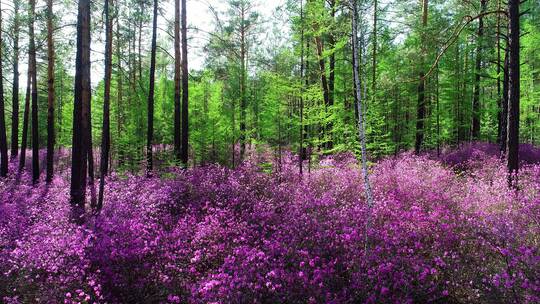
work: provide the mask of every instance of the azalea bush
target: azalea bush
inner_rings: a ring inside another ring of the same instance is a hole
[[[88,213],[83,226],[70,222],[68,172],[60,172],[52,183],[33,186],[26,171],[0,182],[0,300],[6,303],[427,303],[540,303],[540,165],[535,165],[539,152],[532,147],[525,149],[530,157],[523,164],[518,177],[518,190],[508,189],[505,169],[493,147],[486,144],[477,144],[446,152],[439,158],[432,155],[416,156],[408,153],[381,161],[370,168],[375,203],[370,211],[365,202],[360,168],[352,155],[344,154],[322,159],[309,173],[299,176],[295,158],[288,154],[272,166],[272,173],[258,165],[259,160],[248,161],[235,170],[214,166],[185,170],[168,169],[151,178],[112,174],[107,180],[104,208],[98,216]]]

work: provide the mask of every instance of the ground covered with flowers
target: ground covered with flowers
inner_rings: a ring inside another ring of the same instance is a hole
[[[293,158],[283,159],[280,172],[270,173],[255,160],[233,170],[213,165],[184,172],[171,170],[153,178],[113,175],[107,181],[104,209],[99,216],[88,216],[83,226],[69,222],[69,169],[59,173],[50,185],[32,186],[26,173],[0,181],[0,302],[7,303],[427,303],[540,303],[540,164],[540,151],[524,145],[518,190],[508,190],[505,170],[494,144],[473,144],[437,155],[414,156],[408,153],[379,161],[370,168],[375,198],[370,224],[366,225],[368,215],[359,166],[352,156],[340,155],[322,160],[301,179]]]

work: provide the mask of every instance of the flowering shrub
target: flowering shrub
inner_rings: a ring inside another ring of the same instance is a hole
[[[493,154],[452,151],[443,155],[440,161],[428,155],[419,157],[407,153],[395,158],[382,160],[371,168],[375,205],[367,222],[369,211],[364,202],[362,179],[358,164],[352,156],[345,154],[321,160],[309,174],[299,177],[295,159],[287,154],[271,174],[250,160],[235,170],[210,166],[184,171],[169,169],[161,177],[110,176],[107,181],[104,208],[99,216],[88,215],[83,226],[69,222],[69,180],[66,172],[60,172],[52,183],[32,186],[27,172],[0,181],[0,302],[13,303],[422,303],[539,303],[540,298],[540,168],[533,159],[525,162],[519,174],[519,190],[508,190],[504,168]],[[454,172],[456,164],[465,164],[466,171]],[[482,144],[468,150],[485,151]]]

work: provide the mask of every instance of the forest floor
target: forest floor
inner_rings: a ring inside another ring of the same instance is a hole
[[[361,173],[355,157],[345,154],[324,158],[301,178],[294,158],[288,155],[282,160],[280,172],[268,173],[255,161],[248,161],[235,170],[213,165],[186,170],[166,169],[157,177],[111,174],[106,183],[104,208],[99,216],[88,214],[82,226],[69,221],[69,165],[61,165],[52,183],[32,186],[27,171],[0,181],[0,302],[5,303],[427,303],[540,303],[540,150],[526,145],[521,146],[521,165],[517,190],[507,188],[507,176],[496,145],[475,143],[444,152],[439,157],[430,152],[420,157],[406,153],[380,160],[369,170],[376,203],[371,211],[365,204]],[[16,172],[14,162],[10,172]]]

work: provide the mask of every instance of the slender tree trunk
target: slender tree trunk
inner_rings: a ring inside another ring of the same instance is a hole
[[[11,158],[15,158],[18,154],[19,128],[19,57],[20,53],[19,46],[19,39],[20,23],[19,8],[20,4],[19,0],[14,0],[13,5],[14,5],[13,28],[13,72],[12,95],[12,121],[11,144]]]
[[[19,165],[19,171],[23,170],[26,164],[26,152],[28,140],[28,132],[29,120],[31,88],[31,79],[32,81],[31,73],[30,62],[28,65],[27,78],[27,82],[25,100],[25,105],[23,117],[23,125],[21,143],[21,147]]]
[[[241,39],[240,52],[241,68],[240,91],[241,96],[240,113],[240,160],[241,162],[244,158],[246,142],[246,109],[247,105],[246,94],[246,52],[247,54],[246,45],[245,15],[245,10],[242,6],[241,13],[240,37]]]
[[[321,37],[315,37],[316,48],[317,52],[319,66],[320,74],[320,79],[323,92],[323,99],[326,113],[330,104],[330,96],[328,82],[326,74],[326,68],[325,61],[323,56],[324,50],[323,42]],[[320,128],[321,131],[320,136],[325,137],[326,125],[322,125]],[[328,141],[325,146],[328,148],[331,145]]]
[[[501,142],[500,144],[501,154],[506,157],[507,147],[507,143],[508,137],[507,139],[508,129],[508,89],[509,85],[508,64],[508,51],[506,51],[505,54],[503,72],[503,85],[502,98],[501,121]],[[508,49],[508,43],[507,46]]]
[[[484,25],[483,19],[481,16],[478,21],[477,42],[476,54],[475,69],[475,79],[473,91],[472,114],[472,136],[473,140],[479,140],[480,136],[480,83],[481,79],[482,57],[483,47]],[[483,14],[485,12],[487,4],[486,0],[481,0],[481,9],[480,14]]]
[[[39,136],[38,113],[38,102],[36,61],[36,53],[34,31],[35,9],[35,0],[30,0],[30,4],[29,41],[29,57],[31,68],[32,85],[31,86],[31,105],[32,110],[31,114],[32,120],[32,180],[34,184],[38,182],[40,173],[39,166]]]
[[[422,5],[422,29],[421,38],[422,42],[421,49],[422,47],[420,74],[419,72],[418,96],[417,113],[416,132],[415,149],[415,153],[418,154],[421,150],[424,137],[424,125],[426,106],[425,89],[425,85],[426,81],[425,78],[424,67],[426,52],[425,40],[428,17],[428,0],[423,0]]]
[[[105,0],[104,8],[105,14],[105,32],[106,36],[105,47],[105,61],[104,84],[103,118],[102,127],[101,155],[100,160],[100,181],[98,199],[96,210],[98,212],[100,211],[103,205],[104,191],[105,178],[108,174],[110,142],[110,98],[111,88],[112,66],[112,39],[113,32],[112,28],[113,24],[113,20],[110,16],[110,0]]]
[[[77,30],[77,45],[75,75],[74,100],[73,128],[71,173],[70,200],[73,220],[78,223],[82,223],[83,219],[85,199],[88,156],[88,141],[84,139],[87,135],[89,127],[88,122],[88,112],[91,96],[90,67],[90,43],[91,39],[90,32],[91,17],[90,10],[90,0],[79,0],[78,5]]]
[[[436,67],[436,108],[437,114],[436,119],[437,139],[437,155],[439,158],[440,154],[440,147],[441,143],[440,136],[441,131],[440,124],[440,112],[439,91],[439,65],[437,62]]]
[[[376,80],[377,66],[377,44],[378,46],[377,40],[378,36],[377,33],[378,29],[377,25],[378,25],[377,21],[378,15],[378,1],[374,0],[373,21],[373,45],[372,49],[373,53],[372,58],[372,94],[371,92],[372,98],[372,104],[374,104],[376,100],[376,94],[377,84]]]
[[[519,8],[520,4],[520,0],[508,0],[509,32],[508,36],[509,40],[508,69],[508,79],[509,83],[508,92],[508,102],[507,151],[508,155],[507,160],[507,166],[509,174],[509,181],[512,185],[512,174],[517,174],[519,162],[518,156],[519,148],[519,118],[520,96],[520,24],[519,26],[520,13]]]
[[[364,185],[368,210],[368,218],[366,222],[366,240],[365,247],[367,250],[367,243],[368,231],[370,224],[371,210],[373,206],[373,196],[371,186],[369,180],[369,176],[367,164],[367,154],[364,122],[363,115],[363,109],[360,77],[359,74],[359,62],[357,46],[358,46],[357,35],[357,18],[358,16],[357,1],[353,0],[352,7],[352,42],[353,64],[353,72],[355,87],[355,94],[358,101],[357,104],[357,109],[359,118],[358,121],[358,129],[361,146],[361,153],[362,173],[364,181]]]
[[[300,119],[300,126],[299,153],[298,157],[299,165],[299,173],[302,178],[303,172],[303,163],[305,151],[303,146],[304,136],[303,116],[304,108],[303,94],[304,90],[303,84],[304,72],[304,23],[303,4],[303,0],[300,0],[300,12],[301,32],[301,36],[300,43],[301,47],[300,70],[300,80],[301,84],[300,97],[300,107],[299,111]]]
[[[180,16],[180,0],[175,0],[175,11],[174,34],[174,47],[175,65],[174,84],[175,88],[174,95],[174,154],[177,161],[181,161],[181,72],[181,63],[182,57],[181,59]]]
[[[335,52],[335,35],[331,30],[328,37],[329,47],[333,50],[329,57],[329,70],[328,87],[329,93],[328,104],[330,108],[329,110],[332,114],[332,107],[335,101]],[[333,129],[333,123],[331,119],[327,125],[327,134],[329,138],[327,145],[327,149],[333,149],[333,136],[334,138]],[[336,9],[336,5],[335,0],[330,0],[331,12],[331,16],[332,22],[334,22]]]
[[[89,179],[88,180],[90,185],[93,185],[94,181],[94,171],[95,173],[94,164],[93,144],[92,135],[92,117],[91,106],[90,102],[86,104],[87,110],[86,108],[87,116],[86,114],[87,120],[87,124],[88,128],[86,129],[87,131],[86,141],[87,141],[86,145],[87,151],[88,157],[87,155],[88,167],[87,165],[88,171],[88,175]],[[94,199],[94,197],[91,198]]]
[[[182,125],[181,157],[181,160],[185,168],[188,166],[188,159],[189,137],[189,120],[188,122],[189,112],[188,114],[189,109],[188,105],[189,99],[188,89],[189,83],[188,56],[187,33],[187,19],[186,0],[181,0],[181,21],[182,43],[182,111],[181,115]],[[244,109],[245,112],[245,106]],[[245,121],[244,124],[245,127]]]
[[[152,153],[153,133],[154,105],[155,74],[156,58],[156,45],[157,33],[158,1],[154,0],[153,16],[152,39],[151,43],[150,74],[149,84],[148,105],[148,111],[147,150],[147,175],[150,175],[153,169],[153,157]]]
[[[122,134],[122,125],[124,124],[123,99],[123,76],[121,54],[120,26],[119,7],[119,1],[116,1],[115,14],[117,19],[116,22],[116,40],[117,44],[116,47],[117,67],[118,71],[116,76],[117,80],[117,134],[118,138],[120,138]],[[117,152],[117,166],[122,166],[124,159],[124,152],[118,144],[116,148]]]
[[[6,130],[5,115],[4,95],[3,90],[2,64],[2,50],[0,46],[0,177],[6,177],[8,172],[8,151]],[[1,41],[2,23],[1,6],[0,9],[0,43]]]
[[[46,182],[52,182],[54,171],[54,155],[55,135],[54,106],[55,95],[54,82],[54,71],[55,57],[53,35],[53,0],[47,0],[47,38],[48,60],[48,101],[47,124],[47,151],[46,174]]]
[[[497,118],[498,122],[497,127],[497,143],[500,145],[502,141],[501,139],[502,133],[502,102],[501,83],[501,79],[500,75],[502,62],[501,61],[501,18],[500,14],[497,14],[496,29],[497,58],[496,66],[497,76]],[[500,4],[500,0],[497,0],[497,9],[499,10],[501,9]]]

